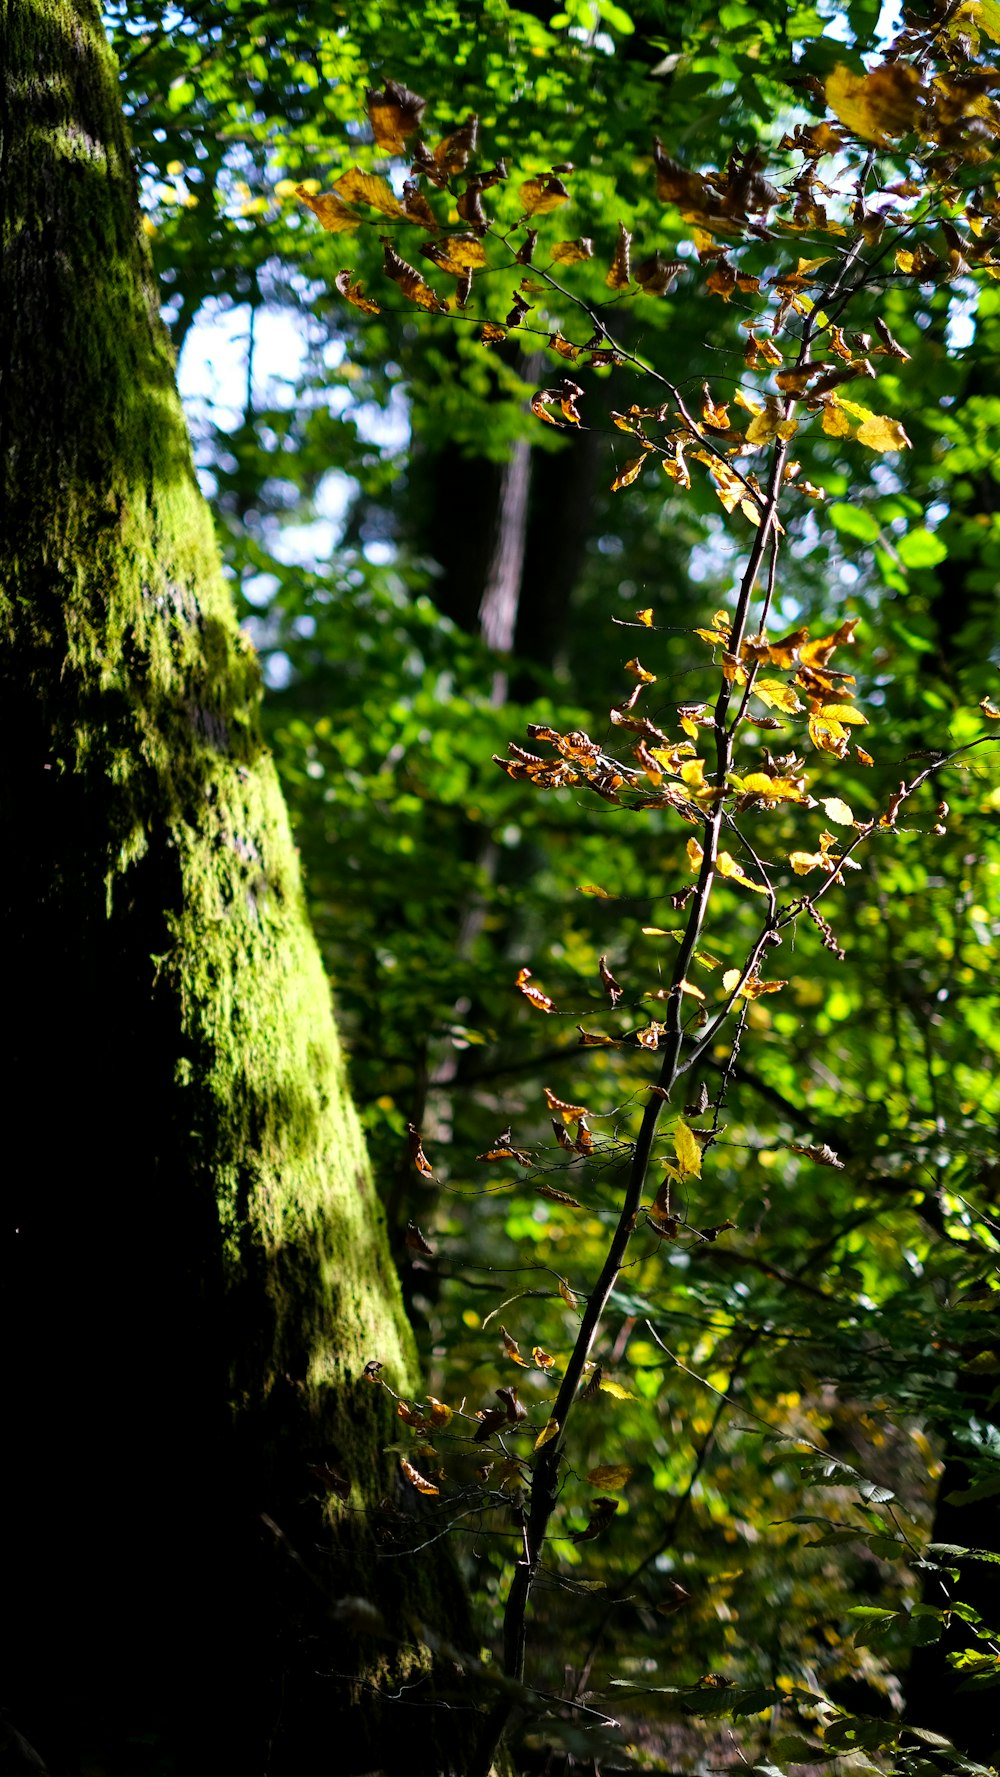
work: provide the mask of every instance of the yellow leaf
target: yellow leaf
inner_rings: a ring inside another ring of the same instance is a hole
[[[634,1400],[636,1397],[617,1382],[610,1378],[602,1378],[599,1384],[599,1391],[608,1394],[613,1398],[619,1400]]]
[[[813,745],[817,748],[838,757],[846,756],[848,749],[848,730],[843,727],[837,719],[820,713],[812,713],[808,719],[808,732]]]
[[[551,248],[551,257],[557,264],[574,264],[593,256],[593,241],[587,237],[582,237],[576,240],[558,242]]]
[[[636,613],[636,620],[642,625],[647,628],[652,627],[653,617],[653,612],[652,608],[644,608]]]
[[[587,1472],[586,1477],[587,1483],[602,1490],[618,1491],[624,1487],[634,1472],[631,1466],[610,1464],[599,1466]]]
[[[803,706],[792,687],[777,679],[756,679],[753,686],[753,695],[757,697],[768,707],[776,707],[788,713],[794,713],[801,710]]]
[[[348,202],[361,202],[394,219],[406,219],[405,213],[387,181],[380,176],[365,172],[359,168],[351,167],[338,179],[333,182],[333,188],[340,198]]]
[[[980,701],[979,708],[988,719],[995,720],[1000,719],[1000,708],[997,708],[986,695]]]
[[[531,178],[520,186],[519,193],[525,207],[525,212],[528,216],[547,213],[559,207],[569,200],[570,193],[560,179],[554,176]]]
[[[686,850],[690,866],[694,871],[700,867],[703,855],[703,848],[699,842],[692,838],[687,841]]]
[[[362,281],[351,284],[351,274],[349,269],[343,269],[336,276],[334,281],[336,289],[351,304],[363,312],[370,314],[379,314],[380,310],[378,303],[365,296]]]
[[[854,816],[852,810],[845,802],[838,798],[821,798],[820,802],[828,819],[839,825],[848,826],[854,826]]]
[[[522,1367],[530,1367],[527,1362],[521,1355],[517,1341],[501,1325],[500,1330],[504,1347],[508,1357],[518,1365]]]
[[[893,138],[908,133],[916,124],[919,109],[920,77],[915,68],[905,61],[879,64],[867,74],[857,75],[841,63],[826,80],[826,101],[829,108],[856,135],[881,147],[888,146]]]
[[[765,411],[754,415],[749,424],[745,436],[747,443],[764,445],[777,435],[786,440],[792,437],[797,429],[797,421],[793,418],[785,419],[782,415],[780,403],[774,395],[767,395]]]
[[[743,971],[739,968],[733,968],[726,971],[722,978],[722,986],[727,994],[731,994],[737,986],[741,979]]]
[[[886,416],[873,415],[860,425],[856,434],[858,441],[875,451],[881,453],[896,451],[911,447],[911,442],[902,425],[897,421]]]
[[[868,725],[868,719],[861,711],[849,704],[830,704],[824,706],[814,713],[824,720],[832,720],[844,726],[857,725]]]
[[[421,252],[431,259],[441,270],[457,278],[462,278],[467,273],[487,267],[487,256],[480,240],[470,235],[453,235],[441,241],[421,244]]]
[[[421,1493],[428,1496],[438,1496],[441,1489],[425,1478],[405,1457],[400,1456],[400,1466],[406,1479]]]
[[[681,1171],[686,1174],[701,1176],[702,1154],[700,1145],[693,1132],[683,1119],[679,1119],[673,1131],[674,1148]]]
[[[429,1394],[427,1398],[431,1423],[436,1428],[443,1427],[449,1423],[453,1415],[453,1410],[444,1403]]]
[[[538,1450],[542,1448],[559,1434],[560,1424],[558,1420],[550,1418],[536,1440],[533,1449]]]
[[[304,185],[299,185],[296,189],[301,201],[312,210],[326,231],[336,233],[354,230],[360,227],[362,218],[353,211],[333,192],[314,196]]]
[[[763,886],[752,881],[743,871],[739,865],[727,851],[720,851],[717,856],[716,867],[721,876],[733,880],[757,893],[765,894],[766,890]]]
[[[704,993],[699,987],[684,978],[679,984],[679,989],[682,994],[687,994],[699,1000],[704,1001],[706,997]]]
[[[835,437],[849,437],[853,435],[852,425],[848,417],[837,403],[832,400],[824,403],[822,423],[823,431],[828,435]]]
[[[644,684],[651,684],[656,682],[656,675],[643,668],[637,657],[626,662],[624,670]]]
[[[818,867],[829,871],[828,859],[821,853],[810,854],[803,851],[793,851],[789,856],[789,861],[795,873],[799,875],[803,875]]]
[[[645,455],[629,461],[623,471],[619,474],[611,485],[611,491],[617,491],[634,483],[640,474],[645,461]]]
[[[741,779],[740,784],[742,792],[755,794],[773,802],[794,802],[801,803],[810,801],[807,793],[791,778],[769,777],[765,772],[754,772]]]

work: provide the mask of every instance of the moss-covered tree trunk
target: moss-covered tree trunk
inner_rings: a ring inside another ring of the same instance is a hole
[[[460,1768],[435,1735],[463,1712],[367,1707],[372,1684],[418,1657],[398,1648],[430,1620],[461,1641],[462,1608],[447,1561],[386,1559],[376,1533],[379,1500],[397,1485],[386,1457],[388,1397],[360,1374],[377,1357],[397,1388],[413,1387],[413,1353],[301,890],[281,795],[258,731],[258,666],[237,627],[193,466],[151,278],[115,80],[95,0],[0,0],[2,271],[0,358],[4,506],[0,559],[0,745],[5,1033],[2,1615],[6,1653],[0,1704],[54,1772],[285,1772]],[[382,1612],[389,1635],[360,1636],[357,1616],[330,1609],[341,1592],[364,1596]],[[322,1457],[352,1488],[320,1499],[308,1459]],[[430,1702],[432,1672],[412,1691],[411,1702]]]

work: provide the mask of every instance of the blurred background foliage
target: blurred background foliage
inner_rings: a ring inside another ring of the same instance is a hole
[[[290,804],[376,1168],[433,1394],[471,1412],[517,1381],[538,1427],[551,1386],[544,1369],[515,1364],[499,1332],[561,1358],[615,1218],[616,1173],[651,1062],[636,1046],[579,1051],[577,1025],[618,1034],[645,1020],[677,919],[669,899],[689,882],[684,829],[666,809],[636,815],[568,789],[539,796],[490,764],[533,721],[606,738],[629,654],[658,673],[645,713],[712,695],[717,667],[696,635],[737,580],[751,529],[726,517],[705,477],[686,494],[649,470],[627,492],[608,491],[629,452],[607,413],[649,398],[628,367],[582,371],[590,431],[567,438],[532,418],[527,398],[567,367],[532,333],[488,351],[465,317],[420,315],[401,301],[363,317],[335,292],[345,237],[322,234],[294,191],[325,189],[370,142],[363,91],[393,77],[426,97],[432,141],[478,112],[484,153],[529,176],[566,162],[576,169],[558,233],[595,241],[580,287],[600,302],[620,218],[643,250],[682,261],[671,291],[615,306],[618,334],[690,394],[732,395],[744,368],[739,299],[720,301],[652,179],[652,136],[688,166],[716,165],[731,144],[774,151],[786,129],[823,113],[815,82],[889,41],[900,20],[892,5],[586,0],[205,4],[108,6],[138,158],[149,231],[197,448],[241,610],[265,665],[265,715]],[[844,960],[805,921],[780,954],[786,992],[749,1005],[711,1160],[676,1241],[640,1240],[597,1354],[602,1372],[573,1451],[533,1655],[539,1683],[600,1691],[614,1675],[648,1692],[618,1705],[639,1759],[728,1762],[731,1746],[670,1740],[678,1700],[649,1688],[695,1684],[709,1672],[788,1696],[796,1684],[862,1716],[894,1720],[912,1655],[911,1715],[982,1757],[993,1747],[996,1691],[956,1691],[943,1654],[997,1649],[943,1609],[960,1594],[984,1609],[983,1564],[926,1565],[934,1518],[938,1540],[1000,1550],[996,1383],[998,778],[989,746],[931,783],[826,905]],[[851,314],[857,331],[884,320],[911,360],[882,359],[872,402],[904,423],[913,450],[884,459],[817,430],[795,442],[803,474],[826,498],[790,504],[777,589],[777,626],[825,633],[858,616],[854,658],[873,769],[811,755],[812,789],[869,816],[919,763],[983,732],[978,700],[997,693],[1000,538],[1000,284],[961,273],[915,287],[887,274]],[[459,1513],[483,1454],[451,1430],[434,1442],[474,1587],[495,1606],[518,1534],[509,1512]],[[755,921],[751,896],[723,886],[705,943],[725,968],[742,959]],[[594,1492],[586,1473],[612,1463],[633,1469],[608,1533],[578,1545]],[[593,1159],[565,1152],[555,1141],[542,1088],[592,1109]],[[507,1125],[532,1166],[477,1162]],[[374,294],[382,250],[360,237],[349,256]],[[513,987],[527,966],[559,1011],[542,1016]],[[786,849],[802,824],[779,808],[760,843]],[[758,1708],[744,1734],[759,1744],[792,1716]],[[714,1098],[728,1043],[689,1078]],[[412,1168],[406,1124],[421,1128],[433,1179]],[[490,1483],[516,1506],[521,1470],[507,1463]],[[625,993],[612,1013],[597,970],[603,955]],[[844,1163],[835,1169],[794,1150],[825,1141]],[[652,632],[612,626],[651,606]],[[577,1210],[538,1194],[538,1182],[579,1199]],[[405,1243],[415,1221],[433,1253]]]

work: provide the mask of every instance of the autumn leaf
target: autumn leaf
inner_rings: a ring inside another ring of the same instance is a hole
[[[430,1179],[434,1177],[433,1169],[424,1154],[420,1132],[413,1123],[407,1123],[407,1130],[409,1142],[410,1157],[417,1171],[424,1177]]]
[[[556,1008],[552,1000],[536,987],[529,985],[531,978],[531,971],[523,967],[518,973],[515,984],[518,991],[537,1009],[547,1014],[556,1013]]]
[[[767,892],[764,886],[755,882],[747,876],[740,866],[727,851],[719,851],[716,860],[716,866],[718,874],[758,893],[763,894]]]
[[[700,1144],[693,1132],[683,1119],[679,1119],[673,1131],[674,1148],[682,1173],[697,1176],[701,1176],[702,1164],[702,1152]]]
[[[879,64],[868,73],[858,75],[845,65],[839,64],[827,78],[825,92],[827,106],[857,136],[880,147],[889,146],[893,138],[909,133],[916,125],[919,114],[921,83],[917,70],[905,61]]]
[[[381,93],[370,88],[366,92],[366,109],[373,132],[376,146],[384,153],[399,155],[404,154],[406,140],[418,130],[427,101],[390,77]]]
[[[387,276],[397,283],[406,296],[423,308],[431,312],[446,312],[445,306],[417,270],[398,255],[388,237],[381,238],[384,251],[384,270]]]
[[[843,1169],[845,1163],[827,1143],[813,1143],[811,1144],[792,1144],[792,1151],[810,1158],[816,1162],[837,1169]]]
[[[527,1418],[527,1411],[519,1400],[517,1388],[513,1386],[501,1386],[494,1391],[498,1398],[503,1402],[507,1421],[512,1424],[516,1424]],[[518,1357],[516,1361],[529,1368],[526,1361]]]
[[[570,194],[563,181],[554,175],[529,179],[520,186],[519,193],[527,216],[549,213],[569,200]]]
[[[537,1184],[535,1188],[537,1192],[550,1200],[575,1209],[581,1209],[585,1206],[574,1197],[555,1188],[544,1184]],[[567,1144],[572,1148],[572,1143]]]
[[[631,234],[619,220],[617,241],[613,260],[605,279],[606,287],[617,291],[627,287],[630,281],[630,262]]]
[[[752,689],[753,694],[768,707],[776,707],[787,713],[795,713],[801,711],[803,706],[792,687],[777,679],[759,678],[754,681]]]
[[[387,181],[379,175],[368,173],[357,167],[350,167],[342,176],[333,182],[333,191],[347,203],[362,203],[393,219],[405,219],[405,213]]]
[[[849,805],[839,798],[821,798],[820,803],[828,819],[836,824],[850,827],[854,825],[854,815]]]
[[[985,696],[981,699],[978,707],[989,720],[1000,720],[1000,709],[990,700],[988,696]]]
[[[407,1458],[400,1456],[399,1461],[401,1469],[406,1479],[417,1491],[427,1496],[438,1496],[441,1490],[434,1484],[425,1478]]]
[[[594,1503],[589,1521],[584,1530],[571,1533],[571,1540],[576,1543],[592,1540],[601,1534],[607,1527],[618,1508],[620,1501],[613,1499],[598,1498]]]
[[[636,621],[646,628],[652,627],[653,621],[653,612],[652,608],[644,608],[636,612]]]
[[[554,1418],[550,1418],[536,1439],[534,1445],[536,1451],[541,1449],[559,1435],[560,1427],[560,1422]]]
[[[470,235],[452,235],[442,240],[422,243],[420,251],[434,263],[439,269],[460,280],[469,273],[486,267],[488,263],[486,254],[480,239]]]
[[[483,1162],[494,1162],[508,1159],[512,1159],[518,1164],[526,1167],[532,1165],[532,1156],[528,1152],[514,1148],[507,1144],[499,1144],[493,1148],[476,1156],[477,1160]]]
[[[601,982],[609,996],[613,1008],[617,1005],[624,991],[615,979],[608,966],[606,954],[599,959],[599,971]]]
[[[551,248],[551,257],[555,263],[567,265],[575,264],[592,257],[594,250],[593,241],[588,237],[582,237],[577,239],[558,242]]]
[[[502,1325],[500,1330],[503,1343],[507,1356],[515,1363],[522,1367],[530,1367],[525,1359],[521,1356],[518,1344]]]
[[[546,1086],[543,1090],[549,1112],[557,1112],[567,1125],[572,1122],[591,1115],[586,1107],[561,1100]]]
[[[638,479],[647,457],[644,455],[630,460],[611,485],[611,491],[618,491],[631,485]]]
[[[451,1420],[453,1416],[453,1410],[447,1405],[431,1395],[427,1395],[430,1424],[436,1429],[446,1426]]]
[[[623,1489],[635,1470],[630,1466],[610,1464],[598,1466],[587,1472],[585,1478],[587,1483],[602,1490],[617,1491]]]
[[[334,279],[335,288],[348,302],[363,312],[370,314],[379,314],[380,310],[378,303],[366,297],[363,292],[363,284],[359,281],[352,285],[350,269],[342,269]]]
[[[659,251],[634,264],[632,268],[632,277],[646,295],[661,296],[667,294],[671,289],[679,272],[684,269],[684,261],[665,258]]]
[[[435,1249],[428,1243],[416,1223],[412,1220],[407,1223],[404,1239],[408,1248],[425,1256],[432,1256]]]
[[[498,324],[488,321],[483,324],[479,337],[481,343],[488,346],[499,343],[507,337],[507,329]]]
[[[327,232],[335,233],[353,231],[361,226],[362,218],[352,210],[334,193],[312,194],[302,185],[296,188],[300,200],[311,209]]]

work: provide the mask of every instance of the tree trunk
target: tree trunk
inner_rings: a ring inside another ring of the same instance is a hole
[[[472,1714],[379,1705],[378,1683],[409,1673],[412,1703],[432,1700],[436,1673],[415,1626],[426,1622],[459,1642],[466,1630],[461,1594],[441,1542],[415,1562],[379,1558],[379,1501],[412,1514],[420,1503],[381,1449],[394,1435],[389,1396],[361,1375],[373,1358],[400,1392],[415,1388],[415,1357],[332,1021],[328,990],[303,909],[297,862],[272,764],[259,739],[257,663],[237,626],[197,485],[145,249],[115,76],[95,0],[0,0],[2,268],[0,363],[5,505],[0,557],[0,802],[5,848],[8,1210],[4,1233],[3,1707],[54,1772],[451,1770],[462,1757],[434,1737]],[[383,1614],[367,1638],[337,1594],[362,1596]],[[342,1477],[326,1492],[305,1466],[312,1455]]]

